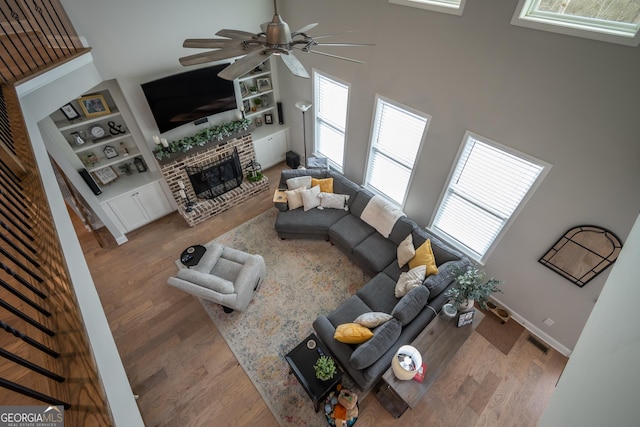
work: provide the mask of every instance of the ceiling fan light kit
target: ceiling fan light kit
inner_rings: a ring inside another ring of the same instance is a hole
[[[261,32],[256,34],[244,31],[225,29],[218,31],[216,35],[224,38],[212,39],[188,39],[184,41],[183,48],[195,48],[214,49],[207,52],[186,56],[178,59],[183,66],[188,66],[234,58],[242,57],[217,74],[223,79],[232,80],[236,79],[252,70],[274,55],[279,56],[288,69],[296,76],[304,78],[310,77],[303,65],[293,54],[293,49],[358,63],[364,63],[362,61],[314,50],[313,46],[331,46],[338,47],[361,46],[372,46],[371,44],[349,43],[318,43],[316,39],[323,38],[331,35],[312,37],[305,33],[314,28],[318,23],[309,24],[292,33],[288,25],[278,13],[276,0],[274,0],[274,8],[275,12],[271,22],[266,23],[261,26]]]

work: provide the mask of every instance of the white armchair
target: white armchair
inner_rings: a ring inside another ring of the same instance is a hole
[[[230,314],[233,310],[244,311],[252,299],[266,275],[266,268],[264,260],[261,255],[253,255],[215,243],[211,242],[205,245],[207,249],[198,264],[191,268],[186,267],[177,262],[179,269],[176,277],[168,278],[168,284],[199,297],[222,305],[225,312]]]

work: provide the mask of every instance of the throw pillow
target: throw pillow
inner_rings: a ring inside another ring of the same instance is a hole
[[[322,200],[318,197],[320,193],[320,186],[315,186],[308,190],[301,190],[301,192],[304,208],[304,212],[314,208],[318,207]]]
[[[378,360],[396,343],[402,332],[402,327],[400,323],[397,319],[393,319],[387,322],[376,329],[372,338],[366,342],[358,346],[351,355],[349,361],[353,368],[358,369],[364,369],[372,365]]]
[[[320,188],[321,192],[329,193],[333,193],[333,178],[326,178],[322,179],[312,178],[311,181],[311,185],[312,187],[320,184]]]
[[[419,265],[427,265],[426,276],[429,276],[434,274],[438,274],[438,270],[436,266],[435,255],[434,257],[433,252],[431,246],[430,239],[427,239],[416,251],[415,255],[409,262],[409,268],[412,269]]]
[[[420,265],[407,272],[402,272],[396,284],[395,291],[395,297],[400,298],[407,294],[409,291],[415,287],[422,285],[424,280],[427,267],[424,265]]]
[[[414,257],[416,252],[413,243],[413,238],[411,232],[400,244],[397,249],[397,257],[398,265],[402,268],[406,264]]]
[[[303,201],[301,191],[305,190],[303,186],[294,190],[289,190],[285,191],[287,198],[287,203],[290,210],[296,209],[303,206]]]
[[[369,328],[374,328],[384,323],[393,318],[390,314],[385,313],[381,312],[367,312],[369,313],[364,313],[357,317],[353,322]]]
[[[296,177],[287,179],[286,181],[287,187],[289,190],[293,190],[299,188],[304,188],[306,189],[311,188],[311,177],[309,176],[299,176],[301,177]]]
[[[335,194],[333,193],[321,192],[319,196],[321,200],[320,208],[342,209],[348,212],[348,201],[350,197],[349,195]]]
[[[356,323],[345,323],[347,324],[342,324],[337,327],[333,338],[340,342],[348,344],[359,344],[364,342],[370,339],[373,335],[372,331],[365,327]]]
[[[409,291],[396,305],[390,314],[397,319],[404,326],[411,322],[423,309],[427,303],[429,295],[429,290],[424,286],[418,286]]]

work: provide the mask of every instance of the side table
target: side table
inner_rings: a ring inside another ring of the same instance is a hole
[[[421,400],[430,387],[439,377],[460,348],[482,320],[485,315],[476,309],[472,325],[457,327],[456,321],[446,322],[438,316],[431,321],[427,326],[414,340],[411,345],[420,351],[426,367],[425,375],[422,383],[412,380],[401,380],[397,379],[391,367],[384,373],[381,379],[374,388],[375,395],[381,403],[395,418],[399,418],[408,408],[414,408]]]
[[[289,365],[291,370],[313,402],[315,411],[318,412],[325,399],[329,394],[340,382],[342,378],[342,373],[339,368],[332,379],[324,381],[317,379],[315,374],[314,365],[321,355],[329,355],[328,351],[323,347],[317,337],[312,333],[293,349],[285,355],[285,359]],[[312,340],[316,344],[310,343]]]

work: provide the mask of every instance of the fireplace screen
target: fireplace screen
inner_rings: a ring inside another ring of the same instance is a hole
[[[238,153],[236,148],[233,153],[222,158],[213,163],[200,167],[193,167],[187,166],[185,168],[197,197],[203,199],[213,199],[241,185],[243,178],[242,170]]]

